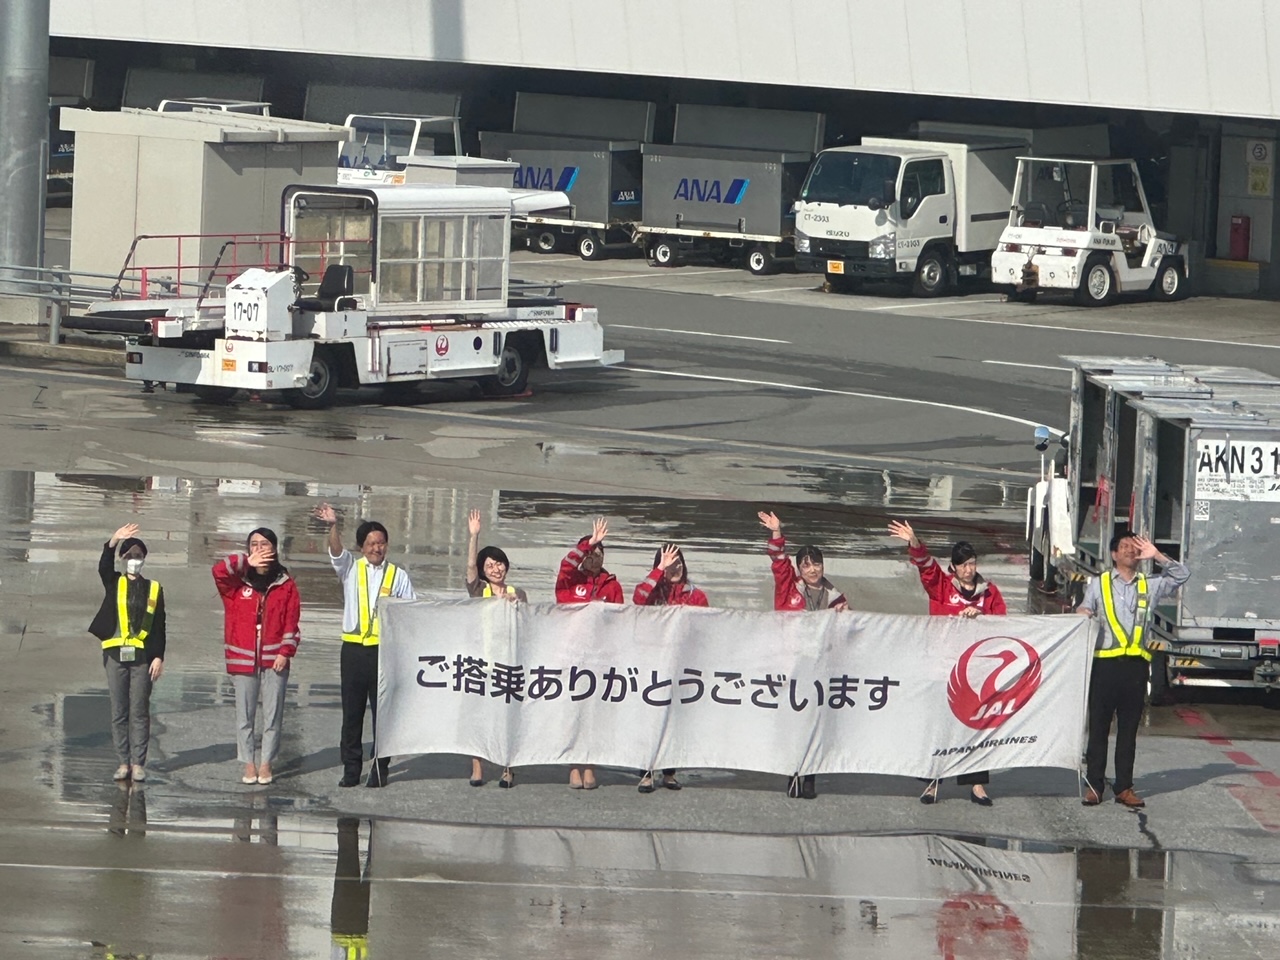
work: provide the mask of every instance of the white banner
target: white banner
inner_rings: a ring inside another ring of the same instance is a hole
[[[790,613],[602,604],[532,605],[480,600],[440,602],[383,600],[381,608],[377,750],[382,755],[449,753],[478,756],[503,765],[592,764],[633,768],[718,768],[780,773],[867,773],[941,777],[994,768],[1044,767],[1079,768],[1094,624],[1079,616],[944,618],[826,612]]]
[[[1071,849],[1045,848],[1032,852],[938,836],[765,836],[685,831],[602,830],[446,825],[380,820],[373,825],[371,856],[382,882],[373,885],[372,943],[381,934],[401,943],[429,942],[442,953],[477,943],[504,943],[512,955],[531,958],[566,956],[566,943],[580,944],[584,926],[617,937],[620,930],[635,930],[652,953],[663,954],[668,941],[678,941],[679,952],[690,957],[723,956],[726,943],[742,945],[741,955],[833,956],[972,957],[987,960],[1063,960],[1076,957],[1077,857]],[[657,926],[642,923],[645,918],[664,918]],[[425,896],[435,908],[422,910]]]

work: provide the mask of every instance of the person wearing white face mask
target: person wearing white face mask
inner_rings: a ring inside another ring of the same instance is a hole
[[[159,583],[140,576],[148,550],[144,542],[137,538],[138,524],[128,524],[118,529],[104,546],[98,569],[104,588],[104,599],[88,630],[101,641],[111,705],[113,743],[120,763],[112,779],[145,781],[150,731],[149,701],[152,685],[162,675],[166,644],[166,621],[163,592]],[[117,549],[127,572],[116,573],[114,561]]]

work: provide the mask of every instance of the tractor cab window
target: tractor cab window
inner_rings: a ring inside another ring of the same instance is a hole
[[[1097,200],[1097,214],[1100,219],[1121,222],[1141,217],[1144,211],[1135,171],[1129,164],[1106,164],[1099,168]]]
[[[1067,229],[1087,229],[1088,209],[1092,164],[1047,160],[1023,160],[1021,188],[1018,199],[1018,224],[1032,227],[1059,227]]]
[[[292,226],[288,261],[305,273],[309,278],[300,286],[303,296],[314,296],[327,267],[334,264],[350,265],[354,270],[354,294],[363,295],[369,293],[372,264],[371,246],[374,211],[372,202],[366,197],[305,192],[294,197],[292,205]]]

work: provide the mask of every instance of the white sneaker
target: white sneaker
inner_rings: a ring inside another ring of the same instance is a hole
[[[140,765],[133,765],[132,770],[132,778],[134,782],[142,782],[146,780],[147,776],[145,768]]]
[[[130,776],[130,766],[127,764],[121,764],[115,771],[112,779],[116,781],[128,780]]]

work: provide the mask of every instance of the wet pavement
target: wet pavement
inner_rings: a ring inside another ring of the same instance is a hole
[[[768,423],[730,444],[638,431],[594,431],[551,415],[572,393],[551,391],[546,409],[471,401],[400,411],[363,398],[323,414],[294,414],[264,403],[217,409],[88,375],[0,371],[0,386],[11,399],[0,437],[0,648],[6,656],[0,704],[0,950],[7,957],[278,957],[435,955],[586,957],[599,955],[1171,958],[1274,958],[1280,873],[1280,713],[1238,693],[1150,711],[1139,743],[1137,788],[1151,801],[1144,812],[1079,806],[1076,778],[1068,771],[1016,770],[993,775],[994,809],[973,806],[950,784],[935,807],[917,804],[918,782],[898,777],[820,776],[816,802],[785,799],[779,777],[711,770],[682,771],[686,790],[640,797],[632,771],[602,770],[600,791],[569,793],[561,767],[519,769],[517,790],[468,787],[463,756],[396,758],[387,790],[337,790],[339,592],[310,508],[328,499],[348,518],[376,516],[390,528],[393,560],[408,567],[422,596],[460,596],[468,509],[481,508],[486,534],[513,558],[512,581],[546,602],[559,560],[597,513],[610,517],[607,564],[629,588],[650,569],[654,547],[671,538],[684,544],[692,580],[718,605],[767,609],[771,590],[756,509],[776,508],[791,542],[820,542],[832,577],[862,609],[919,614],[925,602],[900,545],[882,533],[888,518],[909,517],[929,543],[972,540],[1015,611],[1040,607],[1024,580],[1023,479],[973,464],[872,463],[864,455],[770,444]],[[235,757],[232,696],[221,653],[221,610],[207,568],[259,524],[273,527],[303,596],[303,644],[290,678],[281,760],[271,787],[241,786]],[[101,597],[95,569],[104,538],[130,519],[142,523],[150,572],[165,583],[171,636],[165,675],[153,693],[153,746],[146,785],[115,786],[100,655],[84,630]],[[705,400],[700,417],[723,412]]]

